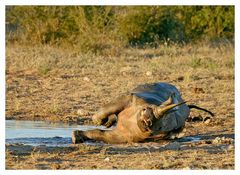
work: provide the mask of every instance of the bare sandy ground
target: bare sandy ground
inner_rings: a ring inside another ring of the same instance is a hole
[[[80,144],[67,147],[48,147],[42,146],[34,147],[23,145],[6,145],[6,169],[234,169],[234,79],[234,48],[229,44],[214,46],[204,44],[200,45],[188,45],[183,47],[173,46],[167,47],[163,46],[157,49],[125,49],[121,55],[115,56],[93,56],[50,47],[35,47],[7,46],[6,53],[7,68],[6,73],[6,119],[27,120],[41,120],[71,122],[82,124],[91,124],[91,116],[99,107],[140,84],[154,82],[166,82],[174,84],[181,92],[183,98],[191,104],[195,104],[210,110],[215,114],[214,118],[208,119],[208,114],[200,111],[193,110],[186,124],[186,136],[201,136],[200,140],[194,142],[177,140],[168,141],[164,140],[153,142],[128,145],[107,145],[99,143],[92,145]]]

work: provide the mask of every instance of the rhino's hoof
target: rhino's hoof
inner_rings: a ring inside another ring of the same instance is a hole
[[[100,121],[94,121],[94,123],[93,121],[94,125],[99,126],[103,123]]]
[[[108,121],[108,122],[103,125],[107,128],[110,128],[113,124],[113,122]]]
[[[72,142],[73,144],[82,143],[84,142],[83,135],[83,131],[75,130],[77,131],[73,131],[72,136]]]
[[[92,120],[94,124],[95,125],[100,126],[102,124],[102,120],[97,117],[99,116],[95,115],[92,117]]]

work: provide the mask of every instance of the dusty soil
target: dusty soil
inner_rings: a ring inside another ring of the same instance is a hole
[[[49,147],[41,146],[35,147],[24,145],[6,145],[6,169],[234,169],[234,72],[234,47],[229,44],[214,46],[204,44],[200,45],[188,45],[183,47],[173,46],[165,46],[155,49],[126,49],[120,56],[101,56],[87,55],[51,47],[24,47],[12,45],[6,47],[6,119],[27,120],[41,120],[71,122],[82,124],[91,124],[91,116],[98,108],[120,95],[143,83],[158,82],[166,82],[174,84],[180,91],[183,97],[190,104],[195,104],[210,110],[215,114],[214,118],[209,119],[206,113],[199,111],[193,110],[186,124],[186,136],[201,136],[202,139],[195,142],[176,140],[160,141],[127,145],[114,145],[96,144],[92,146],[84,144],[74,145],[67,147]]]

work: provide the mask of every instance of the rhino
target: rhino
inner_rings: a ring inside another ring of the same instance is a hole
[[[168,83],[158,82],[159,83],[143,84],[138,86],[128,93],[119,97],[115,100],[102,107],[97,113],[92,116],[92,120],[95,125],[104,125],[107,127],[112,127],[116,122],[116,126],[109,130],[96,129],[85,131],[77,130],[72,132],[72,141],[74,144],[81,143],[87,140],[94,140],[101,141],[112,144],[129,143],[143,142],[156,139],[174,139],[180,137],[186,121],[190,113],[190,109],[195,108],[199,110],[202,110],[208,113],[212,116],[215,116],[212,112],[195,105],[187,105],[185,101],[181,98],[181,94],[176,87]]]

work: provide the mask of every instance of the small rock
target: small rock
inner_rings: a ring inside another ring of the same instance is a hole
[[[101,154],[106,155],[107,153],[107,148],[103,149],[100,151]]]
[[[148,76],[152,76],[152,72],[151,71],[147,71],[146,74]]]
[[[167,149],[174,150],[180,150],[180,146],[181,146],[179,142],[172,142],[174,143],[170,143],[164,147]]]
[[[234,146],[233,145],[229,145],[227,148],[227,150],[233,150],[234,148]]]
[[[208,144],[212,144],[212,140],[206,140],[205,143]]]
[[[204,88],[195,87],[193,88],[192,89],[193,92],[198,94],[200,93],[204,93],[206,92],[202,89]]]
[[[180,76],[176,79],[179,81],[183,81],[184,80],[184,76]]]
[[[53,170],[57,170],[60,169],[60,165],[58,164],[54,164],[51,166]]]
[[[87,77],[84,77],[83,80],[89,82],[91,80]]]
[[[91,169],[92,168],[93,169],[97,169],[98,168],[97,165],[92,165]]]
[[[109,162],[111,160],[109,159],[111,158],[107,157],[103,160]]]
[[[209,124],[211,120],[210,118],[206,119],[204,122],[205,124]]]
[[[212,142],[212,144],[219,144],[221,141],[222,140],[218,137],[216,137]]]
[[[228,138],[222,137],[221,139],[221,143],[224,144],[233,144],[234,140],[232,138]]]
[[[86,111],[82,109],[78,109],[77,112],[77,114],[81,116],[85,116],[89,115],[89,112]]]

